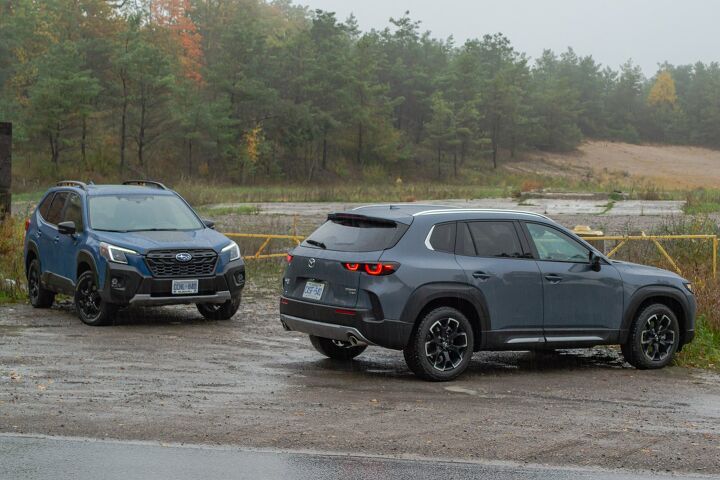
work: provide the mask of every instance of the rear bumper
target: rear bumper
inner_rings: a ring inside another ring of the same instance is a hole
[[[108,263],[101,293],[103,300],[109,303],[120,305],[135,305],[142,306],[165,305],[197,303],[223,303],[241,294],[245,284],[245,266],[240,260],[227,265],[224,271],[213,276],[203,277],[198,277],[198,293],[190,295],[172,295],[172,278],[158,278],[144,275],[132,266]]]
[[[280,304],[280,320],[286,330],[297,331],[320,337],[353,342],[352,336],[361,344],[376,345],[393,349],[402,349],[408,344],[413,325],[401,321],[376,318],[372,310],[360,309],[351,309],[295,300],[281,297]]]
[[[359,344],[370,345],[373,343],[364,337],[360,331],[353,327],[324,323],[281,314],[281,322],[285,330],[302,332],[319,337],[343,341],[347,341],[353,344]]]

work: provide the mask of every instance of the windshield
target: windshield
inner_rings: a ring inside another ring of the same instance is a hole
[[[94,196],[89,198],[89,218],[91,227],[96,230],[128,232],[135,231],[170,230],[195,230],[205,227],[190,208],[178,197],[170,195],[132,194],[128,195]]]

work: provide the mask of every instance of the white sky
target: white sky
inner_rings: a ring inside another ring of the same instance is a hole
[[[444,38],[452,35],[459,45],[469,38],[480,37],[485,34],[501,32],[509,38],[515,48],[536,59],[545,47],[560,52],[572,46],[579,55],[591,54],[598,62],[616,68],[630,58],[642,67],[647,76],[654,75],[658,63],[666,60],[673,64],[720,61],[720,0],[294,0],[315,9],[334,11],[341,21],[354,12],[362,30],[385,28],[390,17],[400,17],[408,9],[413,19],[422,21],[423,30],[430,30],[435,37]]]

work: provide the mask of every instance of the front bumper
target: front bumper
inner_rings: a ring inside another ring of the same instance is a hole
[[[245,267],[242,261],[236,261],[228,264],[222,272],[212,276],[198,277],[198,293],[189,295],[172,295],[172,278],[158,278],[142,274],[136,268],[127,265],[110,263],[107,264],[101,296],[105,302],[120,305],[132,305],[151,306],[196,303],[223,303],[235,297],[240,296],[245,284]]]
[[[409,340],[413,325],[401,321],[377,318],[372,310],[362,309],[351,309],[302,301],[281,296],[280,305],[280,321],[286,330],[297,331],[324,338],[346,341],[359,344],[376,345],[393,349],[401,349],[405,347]]]

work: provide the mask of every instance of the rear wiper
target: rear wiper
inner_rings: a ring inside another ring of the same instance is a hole
[[[327,248],[325,244],[322,242],[311,239],[307,239],[306,242],[311,245],[312,245],[325,249]]]

